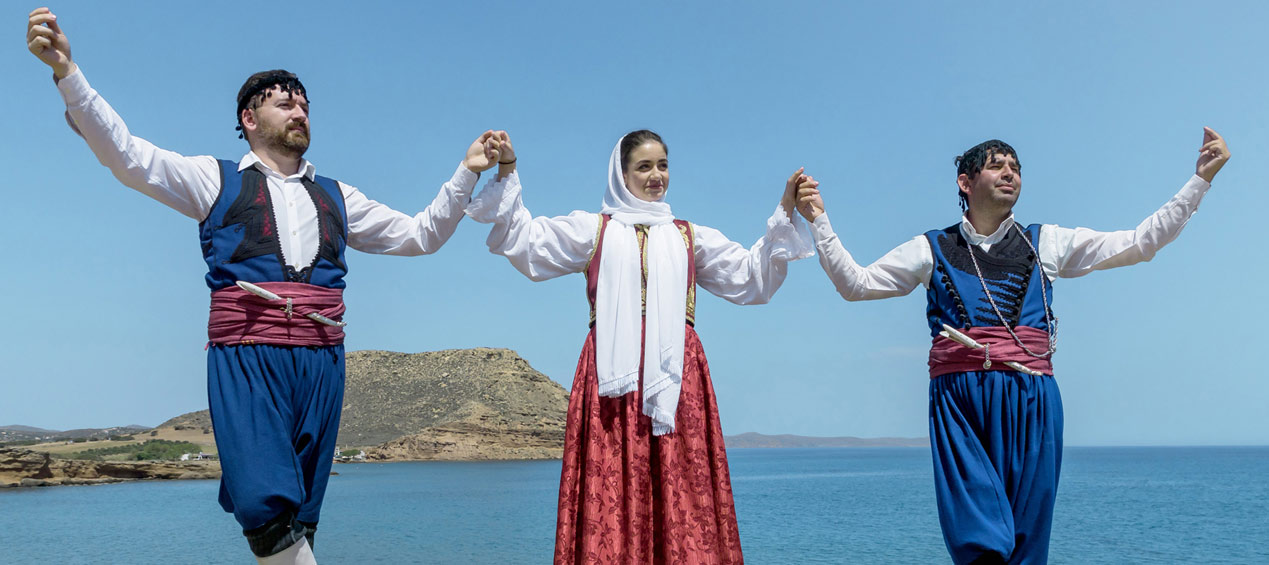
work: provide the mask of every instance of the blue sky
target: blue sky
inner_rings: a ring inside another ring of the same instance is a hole
[[[981,140],[1000,137],[1017,148],[1026,170],[1018,220],[1108,230],[1131,228],[1169,199],[1192,174],[1203,125],[1227,138],[1233,157],[1183,235],[1149,263],[1055,283],[1061,333],[1056,365],[1065,403],[1068,445],[1269,444],[1269,383],[1260,362],[1266,253],[1260,221],[1266,209],[1267,82],[1261,69],[1269,7],[1246,1],[1214,7],[1165,3],[772,3],[312,3],[65,2],[53,5],[84,74],[140,136],[173,151],[238,159],[247,149],[233,131],[236,90],[252,71],[282,67],[300,74],[312,97],[313,144],[308,154],[320,172],[357,186],[370,197],[412,214],[427,205],[473,138],[487,128],[507,129],[516,144],[527,206],[540,216],[599,209],[611,147],[625,131],[648,127],[666,136],[673,173],[668,200],[679,217],[716,228],[748,246],[761,234],[788,175],[801,165],[818,178],[835,227],[856,258],[868,263],[915,234],[958,221],[952,157]],[[206,290],[195,222],[117,183],[66,125],[50,72],[21,46],[27,7],[9,3],[3,11],[10,39],[0,58],[5,78],[3,120],[10,141],[0,159],[11,178],[0,235],[7,243],[0,294],[7,297],[0,342],[6,363],[0,382],[0,423],[60,428],[145,424],[205,407]],[[917,437],[927,434],[924,292],[880,302],[845,303],[814,259],[793,264],[786,284],[768,306],[740,307],[701,293],[697,324],[710,361],[725,432]],[[567,388],[585,335],[587,309],[580,275],[534,284],[485,249],[486,227],[467,220],[439,254],[418,258],[350,256],[348,348],[412,352],[481,346],[512,348]]]

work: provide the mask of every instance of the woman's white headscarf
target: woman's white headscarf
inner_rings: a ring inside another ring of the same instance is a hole
[[[684,358],[688,265],[687,250],[669,205],[663,201],[649,202],[638,199],[625,187],[621,161],[621,143],[619,139],[610,159],[608,188],[603,201],[602,213],[612,215],[604,234],[596,297],[596,348],[599,394],[606,397],[616,397],[638,390],[640,360],[644,367],[643,413],[652,419],[654,436],[674,432],[674,418],[680,393]],[[634,228],[635,223],[649,225],[646,245],[647,277],[645,347],[641,348],[641,258]]]

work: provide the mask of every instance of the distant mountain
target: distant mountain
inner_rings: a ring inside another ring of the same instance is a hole
[[[58,432],[59,436],[71,438],[90,437],[103,437],[119,435],[129,435],[147,431],[153,428],[134,425],[119,426],[104,428],[86,428],[69,430]]]
[[[0,443],[10,442],[45,441],[57,439],[106,438],[111,436],[128,435],[148,431],[148,427],[132,425],[103,428],[88,428],[60,431],[17,425],[0,427]]]
[[[784,434],[778,435],[768,435],[752,432],[731,436],[725,436],[724,440],[727,448],[798,448],[821,447],[928,447],[929,443],[928,438],[862,438],[849,436],[837,437],[819,437]]]
[[[13,425],[11,426],[0,426],[0,432],[27,433],[39,434],[44,433],[55,433],[55,430],[48,430],[36,427],[17,425]]]

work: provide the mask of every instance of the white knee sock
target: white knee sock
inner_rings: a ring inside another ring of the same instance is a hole
[[[278,553],[267,557],[257,557],[259,565],[316,565],[315,557],[305,538],[301,538],[297,543]]]

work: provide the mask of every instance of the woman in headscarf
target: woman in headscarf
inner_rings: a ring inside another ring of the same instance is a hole
[[[736,304],[766,304],[785,279],[788,262],[814,254],[807,224],[792,215],[796,188],[818,184],[799,170],[788,180],[782,202],[768,222],[767,234],[748,250],[715,230],[676,219],[665,200],[669,179],[667,148],[658,134],[643,129],[624,135],[612,152],[601,214],[577,211],[563,217],[532,217],[522,202],[514,152],[504,131],[496,134],[501,143],[499,173],[469,205],[466,212],[478,222],[494,224],[487,242],[492,252],[507,257],[520,272],[536,281],[584,271],[591,308],[591,329],[585,341],[570,394],[557,521],[555,563],[679,563],[726,564],[743,562],[722,431],[706,358],[693,326],[696,285]]]

